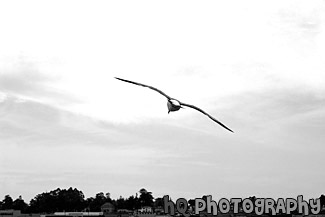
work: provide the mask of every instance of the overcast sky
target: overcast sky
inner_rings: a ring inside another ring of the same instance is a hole
[[[250,1],[77,1],[0,1],[0,198],[9,193],[14,199],[21,195],[27,202],[37,194],[59,188],[77,187],[89,198],[99,192],[110,192],[113,198],[132,196],[143,187],[152,192],[155,198],[167,194],[174,198],[182,197],[191,198],[209,194],[216,199],[222,197],[295,197],[301,194],[306,198],[318,197],[325,192],[324,184],[325,146],[325,2],[304,0]],[[116,80],[115,76],[154,86],[181,101],[198,106],[231,128],[235,133],[227,131],[202,114],[190,108],[167,114],[166,98],[155,91]]]

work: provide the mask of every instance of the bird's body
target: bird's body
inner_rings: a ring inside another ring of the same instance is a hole
[[[168,113],[170,112],[177,111],[181,108],[181,105],[179,101],[174,99],[169,100],[167,101]]]
[[[188,104],[181,102],[180,101],[170,97],[166,94],[160,90],[154,87],[131,81],[115,77],[117,79],[122,81],[149,88],[158,92],[167,98],[168,102],[167,100],[168,113],[175,111],[177,111],[184,106],[192,108],[206,115],[215,122],[217,123],[226,129],[232,132],[233,132],[232,130],[227,127],[219,121],[201,109],[193,105]]]

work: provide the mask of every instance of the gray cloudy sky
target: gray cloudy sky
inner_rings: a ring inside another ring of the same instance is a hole
[[[325,175],[323,171],[325,149],[324,145],[325,133],[325,35],[325,2],[316,0],[239,1],[95,1],[6,1],[0,3],[0,195],[10,194],[14,199],[21,195],[28,201],[36,194],[58,188],[76,187],[90,197],[101,191],[110,192],[113,198],[130,196],[143,187],[153,192],[154,197],[170,194],[172,198],[184,197],[188,198],[211,194],[214,198],[227,197],[295,197],[301,193],[307,198],[320,196],[325,191],[324,184]],[[167,115],[166,99],[155,91],[115,80],[114,76],[149,84],[180,100],[200,107],[234,130],[234,135],[190,107]]]

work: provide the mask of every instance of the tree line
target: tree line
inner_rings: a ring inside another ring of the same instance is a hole
[[[152,192],[148,192],[145,188],[140,189],[139,194],[125,198],[121,196],[117,199],[111,199],[109,192],[105,194],[102,192],[98,193],[93,197],[85,198],[83,192],[75,188],[70,187],[69,189],[62,189],[58,188],[49,192],[44,192],[35,196],[28,204],[20,196],[14,201],[10,195],[6,195],[2,201],[0,201],[0,209],[5,210],[12,209],[19,210],[23,213],[50,213],[66,211],[67,212],[97,212],[101,211],[101,207],[104,203],[108,202],[114,205],[115,209],[124,209],[133,210],[138,209],[144,206],[159,207],[163,207],[163,198],[159,197],[155,199],[152,195]],[[320,199],[321,207],[325,206],[325,195],[322,194],[319,198]],[[190,199],[188,202],[190,206],[194,206],[194,200]],[[252,201],[257,200],[255,196],[249,197]],[[201,198],[206,200],[206,194]]]
[[[0,209],[3,210],[12,209],[19,210],[23,213],[49,213],[66,211],[67,212],[79,212],[83,211],[88,212],[97,212],[101,211],[101,207],[104,203],[109,202],[113,204],[116,209],[127,209],[131,210],[138,209],[144,206],[162,206],[162,198],[158,198],[154,199],[151,192],[149,192],[145,189],[140,189],[139,194],[125,198],[121,196],[117,199],[111,199],[109,192],[105,194],[102,192],[98,193],[93,197],[85,198],[84,193],[76,188],[71,187],[68,189],[62,189],[58,188],[49,192],[45,192],[37,195],[27,204],[20,196],[14,201],[10,195],[6,195],[2,201],[0,201]]]

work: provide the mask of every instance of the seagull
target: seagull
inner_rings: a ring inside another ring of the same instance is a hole
[[[144,87],[146,87],[158,92],[167,98],[167,101],[168,113],[172,112],[177,111],[181,108],[184,108],[181,106],[184,106],[189,107],[198,111],[206,115],[215,122],[217,123],[226,129],[232,132],[233,132],[232,130],[227,127],[219,121],[201,109],[197,107],[196,106],[181,102],[180,101],[169,96],[162,91],[154,87],[136,82],[120,78],[116,77],[115,78],[119,80]]]

